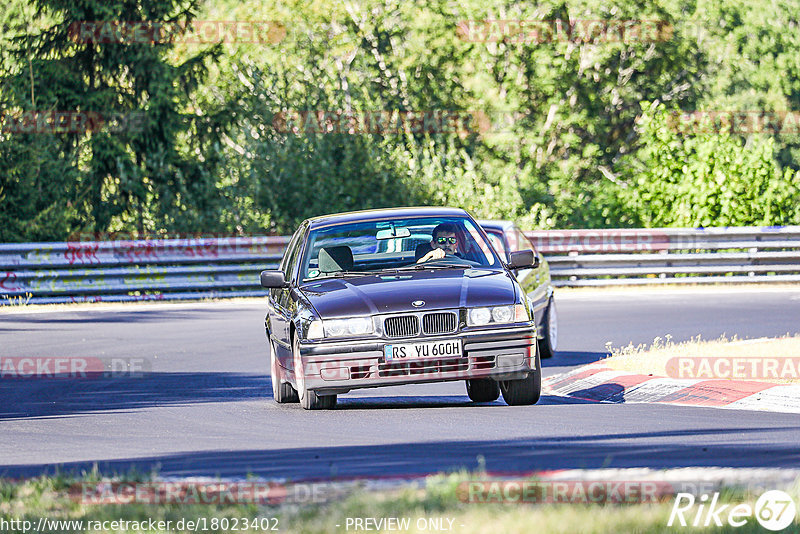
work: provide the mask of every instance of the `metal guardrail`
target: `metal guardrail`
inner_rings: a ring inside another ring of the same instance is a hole
[[[690,229],[680,228],[535,231],[526,232],[527,237],[549,262],[554,286],[604,286],[615,285],[723,283],[800,282],[800,226],[779,227],[737,227]]]
[[[276,267],[288,242],[288,237],[254,237],[198,238],[154,240],[79,241],[59,243],[0,244],[0,305],[21,303],[108,302],[263,296],[266,292],[260,287],[258,274],[261,270]]]
[[[248,296],[261,296],[266,293],[259,285],[258,273],[264,269],[277,267],[289,237],[261,237],[201,238],[153,240],[82,241],[59,243],[0,244],[0,304],[100,301],[170,300]],[[548,261],[554,286],[602,286],[622,284],[774,282],[800,282],[800,226],[688,229],[630,229],[531,231],[525,234]]]

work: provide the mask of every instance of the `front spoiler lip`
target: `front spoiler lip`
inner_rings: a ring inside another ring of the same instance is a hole
[[[406,374],[387,376],[378,376],[371,371],[369,377],[357,378],[323,379],[318,373],[309,373],[305,378],[307,389],[330,394],[343,393],[355,389],[371,388],[396,385],[444,382],[480,378],[493,378],[497,380],[523,379],[534,369],[528,356],[536,351],[536,329],[532,322],[525,325],[474,332],[463,332],[449,336],[407,338],[402,340],[386,340],[379,342],[331,342],[300,345],[304,367],[325,362],[334,366],[346,367],[370,361],[370,366],[381,363],[383,356],[383,345],[394,342],[411,343],[429,340],[458,338],[462,340],[467,369],[430,373]],[[473,368],[474,359],[483,356],[505,354],[524,355],[518,365],[487,368]]]
[[[524,379],[532,372],[529,368],[504,371],[492,370],[491,372],[479,371],[472,373],[462,373],[457,376],[425,377],[424,375],[400,377],[380,378],[373,378],[356,381],[338,381],[334,382],[322,380],[318,377],[307,377],[308,388],[320,394],[342,394],[354,390],[416,384],[437,383],[450,382],[481,378],[490,378],[498,381]],[[345,383],[347,382],[360,382],[358,383]]]
[[[518,340],[522,336],[531,336],[535,339],[537,333],[535,323],[532,321],[521,326],[516,325],[488,330],[463,330],[450,335],[418,336],[409,338],[342,341],[316,341],[300,340],[300,356],[330,355],[376,351],[383,352],[383,345],[390,344],[415,343],[428,341],[432,342],[441,339],[461,339],[465,345],[464,349],[467,350],[466,344],[471,343],[499,341],[511,341]]]

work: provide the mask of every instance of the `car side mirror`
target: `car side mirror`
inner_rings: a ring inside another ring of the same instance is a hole
[[[537,268],[539,264],[538,256],[531,250],[520,250],[522,251],[511,252],[509,256],[509,262],[508,266],[510,269]]]
[[[260,273],[260,280],[262,287],[269,289],[272,288],[284,288],[290,286],[286,280],[283,272],[279,270],[265,270]]]

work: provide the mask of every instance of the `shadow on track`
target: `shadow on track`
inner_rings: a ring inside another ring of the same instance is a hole
[[[571,367],[580,365],[584,365],[596,362],[609,356],[609,352],[581,351],[559,351],[551,358],[541,360],[542,368],[555,367]]]
[[[145,373],[138,377],[121,378],[47,379],[0,379],[0,420],[46,418],[102,412],[123,412],[162,406],[173,406],[261,399],[272,404],[271,378],[265,375],[210,372],[206,373]],[[464,390],[463,395],[450,395],[350,396],[346,394],[339,397],[338,410],[423,409],[480,406],[507,406],[500,400],[490,403],[472,403]],[[575,404],[587,402],[578,399],[554,398],[549,402],[547,397],[542,397],[538,404]],[[285,405],[286,408],[294,407],[299,409],[299,405]]]
[[[271,382],[265,375],[211,372],[207,373],[144,373],[140,376],[122,378],[4,379],[0,380],[0,420],[71,415],[84,413],[116,411],[126,411],[150,407],[215,402],[227,402],[271,397]]]
[[[474,403],[470,400],[465,392],[463,396],[454,395],[396,396],[351,396],[343,395],[339,397],[335,410],[402,409],[419,409],[463,407],[476,406],[505,406],[505,404],[499,401],[488,403]]]
[[[785,437],[780,444],[758,441],[758,433],[796,433],[800,427],[732,427],[644,432],[614,433],[582,436],[560,435],[550,437],[491,440],[415,442],[357,446],[315,446],[266,450],[221,450],[168,454],[143,458],[68,463],[59,465],[39,464],[0,466],[0,475],[13,477],[60,473],[79,475],[97,465],[100,472],[107,475],[158,470],[161,476],[243,477],[249,474],[270,478],[285,477],[295,480],[357,477],[416,476],[457,469],[478,470],[482,456],[487,470],[509,473],[529,473],[537,470],[612,468],[659,468],[703,466],[740,467],[765,467],[795,465],[800,461],[800,450]],[[756,438],[748,442],[742,440],[747,434]]]
[[[135,323],[161,323],[165,321],[208,319],[215,316],[228,317],[237,310],[233,307],[215,308],[197,306],[197,308],[182,308],[157,310],[147,309],[143,310],[115,311],[111,314],[106,310],[66,310],[62,313],[27,314],[23,312],[16,314],[10,314],[4,317],[9,322],[15,322],[27,324],[43,324],[47,325],[62,324],[77,324],[116,323],[126,324]]]

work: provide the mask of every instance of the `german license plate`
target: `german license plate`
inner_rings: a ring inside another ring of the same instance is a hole
[[[430,358],[455,357],[462,357],[462,345],[461,340],[443,340],[431,342],[400,344],[388,344],[384,345],[385,362],[414,360]]]

